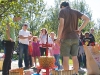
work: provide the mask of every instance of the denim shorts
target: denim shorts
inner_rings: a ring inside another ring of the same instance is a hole
[[[78,55],[79,45],[79,40],[77,39],[63,39],[65,40],[61,40],[60,54],[62,56],[71,56],[69,55],[73,56],[77,56]]]

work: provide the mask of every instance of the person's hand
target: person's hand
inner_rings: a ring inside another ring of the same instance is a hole
[[[74,31],[79,34],[81,31],[77,30]]]
[[[30,40],[32,37],[33,36],[28,36],[28,40]]]
[[[8,39],[12,42],[13,42],[15,41],[11,38]]]
[[[78,54],[82,56],[84,53],[84,48],[83,47],[79,47],[79,50]]]
[[[60,39],[57,39],[57,42],[60,46]]]

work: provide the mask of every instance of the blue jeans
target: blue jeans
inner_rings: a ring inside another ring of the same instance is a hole
[[[83,63],[82,56],[80,55],[77,56],[79,64],[79,67],[80,69]],[[82,63],[82,64],[81,65],[81,63]]]
[[[19,44],[19,58],[18,65],[19,67],[23,67],[22,63],[23,57],[23,53],[24,55],[24,59],[25,67],[29,67],[29,63],[28,52],[28,45],[20,43]]]
[[[83,61],[85,69],[87,67],[86,62],[86,55],[84,53],[83,57]]]
[[[59,67],[57,68],[60,69],[60,64],[59,60],[60,58],[60,54],[54,54],[55,60],[55,65]]]

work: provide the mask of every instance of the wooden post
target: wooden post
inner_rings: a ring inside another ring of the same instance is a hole
[[[75,73],[74,70],[63,70],[55,71],[57,70],[52,70],[51,73],[53,75],[71,75]]]
[[[46,56],[48,56],[48,35],[47,33],[47,37],[46,48]]]

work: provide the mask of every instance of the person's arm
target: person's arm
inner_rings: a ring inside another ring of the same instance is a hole
[[[61,35],[63,30],[64,24],[64,19],[65,15],[64,14],[64,10],[61,10],[59,14],[59,24],[58,29],[57,40],[60,40],[61,39]]]
[[[33,42],[31,42],[31,47],[33,52]]]
[[[90,46],[94,46],[95,44],[94,40],[92,40],[94,39],[90,37]]]
[[[88,35],[93,39],[94,43],[95,42],[95,38],[93,34]]]
[[[7,26],[6,32],[8,40],[10,40],[10,27],[8,23]]]
[[[7,39],[11,41],[13,41],[13,40],[10,35],[10,27],[9,23],[7,23],[7,27],[6,31]]]
[[[29,37],[24,37],[23,35],[19,35],[19,38],[22,39],[27,39]]]
[[[89,19],[86,15],[82,15],[81,20],[82,18],[84,22],[83,23],[78,29],[80,31],[88,24],[89,20]]]
[[[22,35],[21,30],[19,33],[19,38],[22,39],[29,39],[29,40],[33,37],[29,35],[30,36],[26,36],[28,37]],[[29,32],[29,34],[30,34],[30,33]]]
[[[56,39],[59,39],[60,41],[62,32],[64,25],[64,18],[60,18],[60,22],[58,28],[58,38]]]

